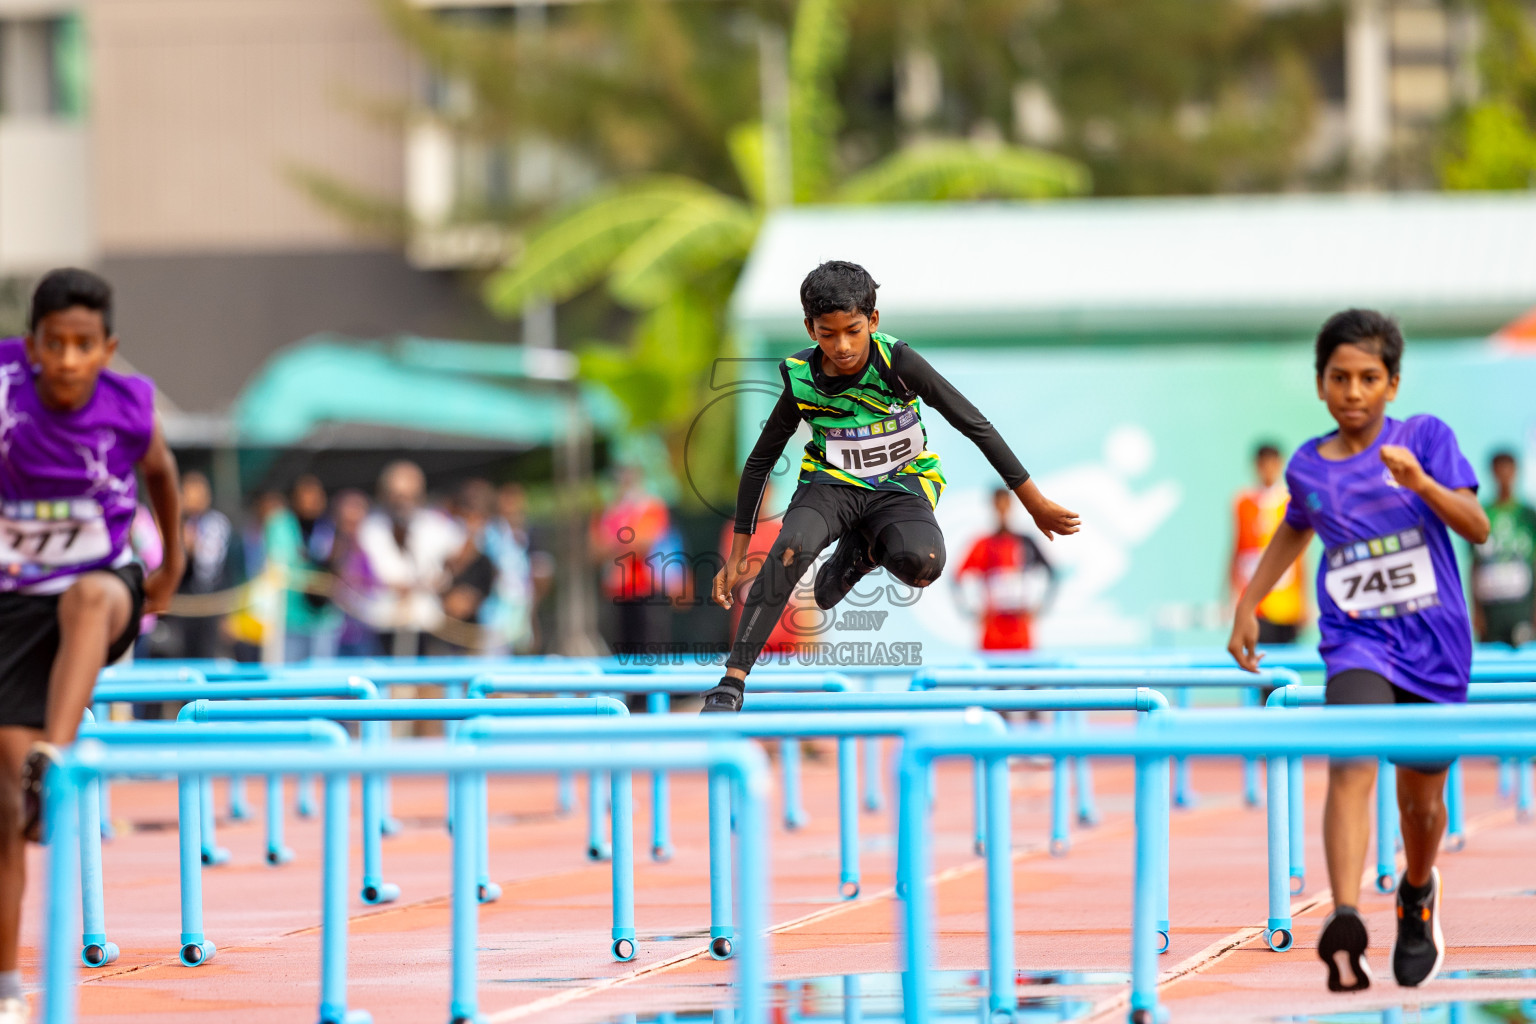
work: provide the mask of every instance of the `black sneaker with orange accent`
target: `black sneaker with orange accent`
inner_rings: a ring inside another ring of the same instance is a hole
[[[1401,986],[1416,987],[1433,979],[1443,964],[1445,946],[1440,919],[1441,880],[1437,869],[1432,869],[1428,885],[1416,890],[1408,884],[1406,872],[1399,882],[1396,905],[1397,929],[1391,955],[1394,976]]]

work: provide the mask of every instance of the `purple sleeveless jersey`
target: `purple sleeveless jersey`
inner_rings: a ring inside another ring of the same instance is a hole
[[[1376,441],[1365,451],[1344,460],[1332,461],[1318,455],[1319,437],[1297,449],[1285,473],[1291,500],[1284,520],[1295,529],[1314,529],[1326,548],[1316,577],[1322,654],[1329,677],[1349,669],[1369,669],[1408,691],[1437,702],[1465,702],[1471,662],[1471,630],[1456,559],[1447,527],[1420,497],[1398,486],[1380,459],[1379,448],[1385,443],[1409,448],[1432,479],[1451,489],[1479,487],[1475,472],[1461,452],[1452,429],[1434,416],[1418,415],[1403,421],[1387,418]]]
[[[0,591],[61,592],[79,573],[127,564],[131,559],[129,533],[137,504],[135,467],[147,451],[154,429],[153,385],[148,379],[104,370],[87,405],[73,412],[50,411],[40,401],[21,339],[0,340]]]

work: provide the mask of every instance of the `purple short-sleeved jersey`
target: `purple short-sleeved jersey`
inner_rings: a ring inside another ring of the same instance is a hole
[[[1402,422],[1389,417],[1369,449],[1343,460],[1326,460],[1317,451],[1324,438],[1314,438],[1295,452],[1285,473],[1291,500],[1284,520],[1294,528],[1315,530],[1325,549],[1316,580],[1322,655],[1330,677],[1348,669],[1370,669],[1408,691],[1437,702],[1464,702],[1471,666],[1471,631],[1454,550],[1445,524],[1421,498],[1397,485],[1378,454],[1383,443],[1409,448],[1432,478],[1449,489],[1477,488],[1478,482],[1450,427],[1433,416],[1419,415]]]
[[[137,505],[136,465],[145,455],[154,431],[154,386],[147,378],[102,371],[90,400],[80,409],[65,413],[46,408],[37,394],[33,373],[21,339],[0,340],[0,591],[61,592],[82,572],[127,564],[132,558],[128,537]]]

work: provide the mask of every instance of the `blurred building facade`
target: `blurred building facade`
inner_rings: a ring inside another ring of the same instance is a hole
[[[407,129],[398,113],[416,86],[419,72],[369,0],[0,0],[0,278],[7,279],[12,324],[31,277],[52,266],[70,262],[98,267],[117,285],[126,359],[156,379],[173,406],[191,413],[222,413],[255,370],[278,348],[321,330],[369,336],[407,331],[432,336],[493,337],[505,332],[453,274],[418,269],[388,239],[370,238],[310,194],[300,181],[306,174],[347,181],[383,209],[406,203]]]
[[[534,309],[520,326],[494,322],[457,272],[494,264],[504,257],[505,225],[472,212],[592,186],[590,171],[535,138],[492,144],[456,136],[451,124],[465,115],[465,90],[420,68],[372,0],[0,0],[0,318],[13,328],[31,276],[61,262],[99,266],[118,284],[127,358],[159,381],[170,402],[191,413],[222,413],[258,367],[280,346],[323,331],[370,337],[398,333],[465,338],[517,338],[548,346],[556,341],[552,311]],[[1337,57],[1313,66],[1323,106],[1307,156],[1312,165],[1344,164],[1355,188],[1406,183],[1389,172],[1395,155],[1421,145],[1452,106],[1475,95],[1479,22],[1475,6],[1443,0],[1250,0],[1268,15],[1334,3],[1341,12]],[[443,18],[513,27],[535,43],[546,20],[561,17],[565,6],[510,0],[413,0]],[[919,46],[898,67],[889,102],[914,126],[942,103],[945,83]],[[396,236],[371,238],[312,194],[314,177],[342,183],[379,219],[394,221]],[[1015,136],[1050,146],[1056,121],[1049,92],[1024,81],[1015,90]],[[217,358],[187,358],[193,342]]]

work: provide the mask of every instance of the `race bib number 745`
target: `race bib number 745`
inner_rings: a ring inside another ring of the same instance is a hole
[[[1411,528],[1398,533],[1330,548],[1326,553],[1325,589],[1336,605],[1351,618],[1389,618],[1414,613],[1439,603],[1437,583],[1429,549],[1421,529]]]

